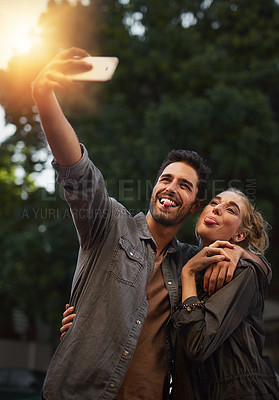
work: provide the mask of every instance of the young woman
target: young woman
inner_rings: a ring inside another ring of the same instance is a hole
[[[264,342],[263,309],[268,284],[271,278],[271,268],[264,270],[256,263],[251,264],[248,260],[241,259],[231,281],[210,297],[204,290],[203,270],[222,255],[226,259],[225,248],[237,245],[254,252],[263,254],[268,245],[268,238],[262,216],[255,209],[243,193],[235,189],[229,189],[212,199],[201,214],[196,229],[202,248],[200,252],[186,263],[181,273],[182,287],[182,302],[178,307],[172,318],[177,340],[176,361],[173,396],[177,400],[187,399],[206,400],[234,400],[238,399],[261,400],[279,399],[279,390],[273,369],[268,358],[262,354]]]
[[[265,229],[265,223],[260,213],[256,211],[245,195],[237,190],[231,188],[212,199],[200,215],[196,230],[200,240],[201,251],[186,263],[182,270],[181,278],[182,284],[182,301],[172,317],[176,340],[175,370],[173,384],[172,398],[176,400],[235,400],[239,399],[260,400],[279,399],[279,390],[273,369],[268,358],[262,355],[264,340],[263,315],[264,301],[271,276],[271,270],[268,265],[265,270],[256,263],[252,264],[249,260],[241,259],[231,281],[211,296],[202,288],[207,285],[203,278],[203,272],[207,266],[222,259],[227,260],[226,249],[237,245],[253,252],[263,254],[268,246],[268,236]],[[71,325],[75,316],[73,307],[67,305],[61,330],[61,338]]]

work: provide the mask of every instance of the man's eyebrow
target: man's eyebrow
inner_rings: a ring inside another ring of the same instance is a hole
[[[181,182],[186,183],[192,188],[194,188],[194,187],[193,183],[185,178],[179,178],[179,179]],[[168,177],[170,178],[174,176],[171,174],[165,173],[164,175],[163,173],[160,177],[160,178],[164,177]]]
[[[236,207],[240,213],[240,208],[237,203],[233,201],[229,201],[228,204]],[[222,199],[222,197],[220,196],[215,196],[214,199],[217,199],[221,201]]]
[[[172,178],[172,175],[170,174],[164,173],[166,174],[161,174],[159,178],[159,180],[163,178]]]
[[[181,178],[180,180],[185,183],[186,183],[192,188],[194,188],[194,186],[192,182],[184,178]]]

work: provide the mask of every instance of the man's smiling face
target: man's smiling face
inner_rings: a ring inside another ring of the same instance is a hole
[[[171,226],[181,224],[189,214],[195,212],[196,201],[195,201],[198,190],[198,176],[195,170],[187,164],[183,162],[175,162],[168,165],[163,171],[153,189],[150,204],[150,211],[151,215],[156,222],[166,226]]]

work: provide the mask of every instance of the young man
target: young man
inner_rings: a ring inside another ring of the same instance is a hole
[[[67,72],[86,70],[92,68],[80,59],[89,55],[84,50],[70,49],[55,57],[38,76],[33,85],[33,95],[39,111],[42,124],[55,159],[53,164],[58,176],[58,182],[64,187],[66,199],[70,207],[79,238],[80,246],[77,268],[74,276],[70,301],[77,313],[74,323],[56,350],[49,368],[43,390],[43,398],[47,400],[64,400],[106,399],[129,400],[141,399],[148,400],[159,400],[168,396],[167,377],[171,372],[173,362],[171,340],[167,322],[181,299],[180,272],[185,262],[197,252],[195,247],[178,243],[175,236],[189,214],[199,211],[210,171],[196,153],[187,151],[173,151],[162,165],[151,197],[150,210],[146,216],[142,212],[134,217],[120,204],[108,196],[102,175],[89,159],[85,148],[80,144],[74,131],[66,119],[53,92],[76,84],[67,77]],[[228,252],[230,257],[224,256],[222,248],[214,260],[221,271],[218,279],[217,288],[223,283],[225,274],[230,281],[241,252],[236,248]],[[216,284],[217,275],[214,271],[209,290]]]

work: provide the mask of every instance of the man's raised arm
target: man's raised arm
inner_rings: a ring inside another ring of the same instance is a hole
[[[67,120],[55,96],[54,91],[64,91],[78,86],[78,84],[68,77],[66,74],[90,70],[92,66],[81,59],[90,55],[82,49],[72,48],[59,54],[55,57],[50,62],[39,74],[32,85],[32,93],[38,109],[42,126],[53,154],[57,162],[62,166],[69,166],[75,164],[81,157],[81,150],[78,139],[75,132],[70,124]]]

